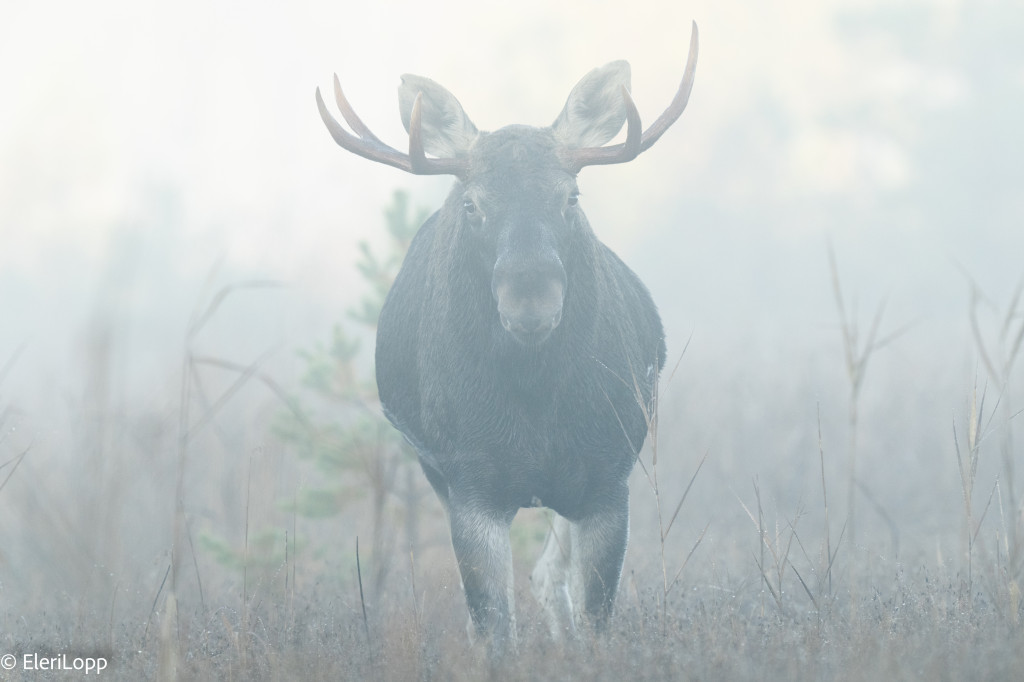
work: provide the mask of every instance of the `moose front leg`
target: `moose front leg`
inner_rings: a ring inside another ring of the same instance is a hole
[[[511,551],[509,532],[510,523],[514,514],[486,508],[477,503],[460,501],[458,495],[452,495],[449,508],[452,539],[471,619],[477,633],[488,639],[488,648],[492,655],[501,655],[517,647]]]
[[[611,614],[620,579],[628,538],[629,513],[628,500],[628,490],[624,486],[614,503],[572,524],[572,559],[575,578],[582,586],[583,608],[587,621],[599,631],[605,627]]]

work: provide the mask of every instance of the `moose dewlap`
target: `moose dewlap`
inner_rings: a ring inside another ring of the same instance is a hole
[[[651,146],[682,114],[694,81],[698,44],[694,23],[685,75],[669,108],[644,132],[631,96],[629,64],[620,60],[591,71],[573,88],[561,113],[549,128],[511,125],[492,132],[479,131],[450,92],[427,78],[405,75],[399,90],[401,118],[410,136],[408,155],[382,143],[357,116],[334,78],[337,105],[354,136],[333,119],[317,89],[319,112],[335,141],[349,152],[417,174],[451,174],[458,179],[443,206],[419,228],[380,315],[376,346],[376,378],[385,415],[414,445],[427,478],[448,511],[453,544],[473,625],[497,654],[514,648],[516,639],[509,525],[519,508],[541,504],[558,514],[532,578],[533,591],[544,607],[554,636],[575,636],[580,623],[602,628],[612,611],[628,537],[628,478],[648,431],[658,374],[665,361],[664,335],[657,309],[641,280],[596,237],[583,213],[575,177],[585,165],[626,163]],[[627,123],[626,142],[604,147],[621,129]]]

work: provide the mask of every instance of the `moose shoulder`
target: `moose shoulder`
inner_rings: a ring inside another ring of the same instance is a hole
[[[687,67],[674,101],[646,132],[629,94],[629,65],[621,60],[591,71],[575,86],[555,123],[545,128],[511,125],[490,133],[478,131],[453,95],[430,79],[406,75],[399,90],[401,116],[410,137],[408,155],[381,143],[358,118],[335,79],[336,101],[354,136],[333,119],[316,91],[321,115],[337,143],[355,154],[418,174],[452,174],[458,179],[443,206],[418,231],[381,313],[377,333],[376,364],[379,393],[386,416],[414,444],[424,471],[446,508],[472,623],[498,653],[516,645],[509,525],[520,507],[544,505],[558,514],[532,579],[534,593],[544,606],[553,635],[575,635],[580,621],[603,627],[613,607],[628,536],[628,478],[647,433],[658,373],[666,360],[663,330],[655,305],[640,279],[595,236],[582,210],[576,178],[582,166],[628,162],[653,144],[684,111],[696,69],[697,33],[694,24]],[[626,142],[605,147],[625,123]]]

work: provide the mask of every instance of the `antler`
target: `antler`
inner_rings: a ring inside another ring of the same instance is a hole
[[[624,163],[630,161],[653,145],[670,126],[679,118],[686,106],[694,82],[698,49],[698,32],[696,23],[693,22],[688,59],[684,75],[673,101],[660,117],[641,135],[641,120],[637,109],[628,91],[623,86],[622,93],[627,112],[627,135],[625,143],[604,147],[592,147],[573,149],[563,151],[563,158],[575,172],[586,166]]]
[[[318,87],[316,91],[316,101],[320,115],[336,143],[344,149],[370,160],[386,164],[417,175],[447,174],[461,176],[468,170],[468,160],[459,158],[426,158],[422,143],[421,105],[422,93],[417,95],[411,112],[409,130],[409,154],[404,154],[380,141],[360,119],[344,95],[338,77],[334,74],[334,86],[336,102],[345,120],[358,137],[346,131],[328,111]]]

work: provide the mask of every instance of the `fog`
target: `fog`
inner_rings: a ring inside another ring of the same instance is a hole
[[[106,521],[128,533],[160,526],[134,561],[128,548],[92,547],[150,590],[159,582],[173,517],[174,448],[168,444],[143,463],[110,443],[120,419],[166,434],[177,428],[187,325],[223,287],[236,286],[189,346],[197,353],[246,366],[262,357],[259,370],[289,391],[298,390],[303,364],[296,351],[324,342],[366,289],[355,265],[359,241],[384,245],[383,210],[396,188],[408,191],[415,206],[437,207],[451,179],[416,177],[356,157],[336,147],[316,113],[314,89],[328,91],[336,71],[354,108],[381,139],[400,149],[406,144],[395,92],[402,73],[425,74],[453,92],[480,129],[553,122],[576,79],[594,67],[622,57],[632,64],[632,96],[648,125],[668,105],[682,75],[692,19],[701,31],[696,83],[686,113],[653,148],[628,165],[586,168],[580,175],[581,202],[594,229],[647,283],[666,323],[671,371],[686,347],[662,405],[661,448],[672,451],[671,482],[682,489],[704,451],[709,461],[686,508],[688,541],[711,520],[706,557],[740,543],[755,476],[785,517],[820,491],[818,424],[839,507],[847,493],[850,390],[829,249],[835,256],[845,310],[864,345],[877,312],[884,306],[858,401],[857,475],[864,492],[860,542],[888,549],[894,523],[904,552],[949,558],[962,510],[953,429],[966,434],[970,391],[986,391],[993,432],[978,481],[986,496],[997,476],[1021,489],[1020,477],[1001,461],[998,443],[1011,443],[1022,387],[1021,368],[1011,366],[1001,380],[988,372],[971,327],[971,302],[993,365],[1010,356],[1023,311],[1014,297],[1024,274],[1024,7],[1013,2],[827,0],[691,2],[344,3],[125,2],[18,2],[0,9],[0,412],[0,484],[22,452],[28,453],[0,492],[0,588],[30,584],[33,567],[47,555],[46,537],[28,537],[41,509],[69,517],[44,528]],[[243,507],[237,487],[280,406],[265,385],[251,384],[216,418],[236,451],[200,451],[188,467],[239,473],[185,503],[207,530],[229,536]],[[265,486],[269,507],[298,479],[283,450]],[[105,489],[76,485],[77,478],[99,466]],[[126,491],[108,510],[103,501],[122,486]],[[633,519],[635,530],[652,512],[641,507]]]

